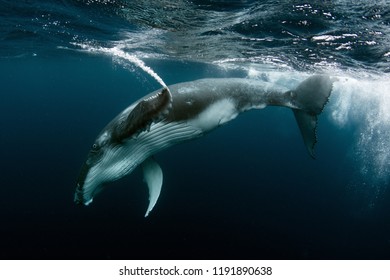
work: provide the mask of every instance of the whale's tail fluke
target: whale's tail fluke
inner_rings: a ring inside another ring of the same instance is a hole
[[[328,75],[314,75],[305,80],[294,90],[290,93],[293,98],[293,102],[296,107],[293,111],[306,147],[310,155],[314,158],[314,147],[317,141],[316,133],[317,121],[318,116],[322,111],[325,105],[328,101],[332,90],[333,82]]]

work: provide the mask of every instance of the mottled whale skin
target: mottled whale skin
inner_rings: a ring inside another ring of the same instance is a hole
[[[310,155],[314,158],[314,146],[316,142],[316,135],[317,117],[322,111],[332,91],[332,81],[328,75],[315,75],[306,79],[295,89],[289,89],[264,81],[238,78],[204,79],[175,84],[161,90],[153,92],[132,104],[109,123],[98,136],[91,149],[79,175],[75,196],[75,203],[88,205],[104,185],[130,174],[137,166],[141,165],[149,190],[149,204],[145,217],[153,209],[161,190],[163,175],[161,168],[153,159],[153,155],[164,149],[181,142],[197,138],[233,119],[241,113],[251,109],[259,109],[269,106],[284,106],[293,110],[305,144]]]

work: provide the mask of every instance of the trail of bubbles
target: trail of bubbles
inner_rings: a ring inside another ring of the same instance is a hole
[[[334,102],[331,111],[331,119],[339,128],[354,127],[356,140],[350,145],[353,149],[360,175],[356,174],[353,188],[361,187],[361,192],[371,193],[373,203],[386,189],[390,180],[390,90],[389,92],[390,84],[388,77],[368,80],[359,80],[349,77],[340,79],[334,86]]]
[[[141,60],[135,56],[132,55],[125,52],[121,49],[118,47],[109,48],[101,47],[96,47],[90,46],[86,44],[80,44],[76,43],[75,45],[76,45],[88,51],[95,53],[102,53],[106,54],[124,59],[134,64],[143,70],[156,80],[157,82],[165,88],[169,88],[167,86],[160,76],[155,72]]]

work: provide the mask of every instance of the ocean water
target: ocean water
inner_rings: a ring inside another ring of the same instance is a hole
[[[212,1],[117,1],[113,0],[61,1],[0,1],[0,128],[1,159],[0,204],[0,259],[337,259],[390,259],[390,1],[299,1]],[[173,147],[155,155],[164,172],[164,184],[158,203],[148,218],[143,218],[148,202],[147,188],[139,170],[111,184],[87,207],[75,205],[73,199],[78,173],[95,138],[103,127],[122,110],[142,96],[162,86],[150,73],[155,73],[167,84],[212,77],[237,77],[262,79],[291,88],[313,73],[329,73],[335,80],[332,96],[319,120],[315,161],[307,153],[290,109],[273,107],[249,112],[200,139]]]

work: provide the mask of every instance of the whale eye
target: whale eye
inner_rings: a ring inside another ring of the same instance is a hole
[[[97,151],[100,149],[99,145],[96,143],[95,142],[92,146],[92,151],[96,152]]]

